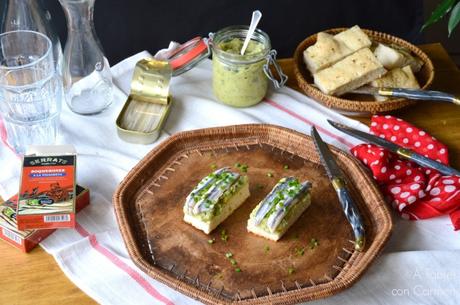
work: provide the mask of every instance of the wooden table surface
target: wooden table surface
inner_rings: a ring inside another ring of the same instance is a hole
[[[25,304],[43,305],[56,304],[75,304],[84,305],[97,303],[85,294],[68,279],[60,269],[52,257],[39,247],[28,254],[24,254],[0,240],[0,277],[1,281],[0,304],[16,305]],[[460,107],[452,104],[429,102],[420,102],[416,105],[393,114],[427,131],[447,145],[449,149],[452,167],[460,168]],[[460,72],[443,47],[439,44],[422,45],[423,50],[431,57],[435,67],[435,78],[432,89],[444,91],[460,95]],[[293,64],[291,59],[283,59],[279,61],[289,78],[288,85],[293,88],[297,87],[292,71]],[[365,123],[369,123],[369,118],[356,118]]]

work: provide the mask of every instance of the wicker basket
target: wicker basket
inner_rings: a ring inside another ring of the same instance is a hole
[[[378,189],[359,162],[343,152],[332,148],[339,164],[347,175],[352,193],[363,216],[366,230],[367,247],[363,253],[354,250],[352,230],[344,215],[335,193],[325,173],[310,137],[288,129],[271,125],[239,125],[219,128],[212,128],[179,133],[170,137],[151,152],[127,175],[114,194],[113,201],[118,222],[129,253],[135,264],[152,277],[189,296],[208,304],[292,304],[325,297],[338,293],[355,283],[376,258],[390,236],[392,225],[389,211]],[[186,196],[202,177],[212,171],[211,164],[219,167],[232,166],[236,161],[250,165],[247,172],[250,183],[251,197],[213,232],[209,236],[182,221],[183,216],[182,207]],[[247,232],[246,225],[249,213],[281,177],[290,175],[313,181],[312,202],[310,207],[278,242],[273,242]],[[313,237],[318,239],[320,245],[314,249],[307,248],[301,256],[296,254],[295,247],[308,246],[308,241]],[[232,252],[243,272],[237,272],[225,256],[226,252]],[[226,243],[221,240],[221,230],[226,228],[229,238]],[[288,273],[289,266],[295,266],[296,270],[292,275]],[[271,170],[274,178],[267,174]],[[207,243],[214,238],[214,244]]]
[[[347,94],[341,97],[337,97],[325,94],[313,86],[313,79],[304,62],[303,53],[306,48],[316,43],[316,34],[307,38],[297,46],[294,56],[294,72],[299,86],[304,93],[327,106],[345,114],[351,115],[368,116],[372,114],[389,112],[409,106],[414,104],[415,102],[403,98],[391,99],[384,101],[374,101],[371,96],[367,95]],[[432,83],[434,76],[434,68],[432,63],[428,56],[421,50],[417,47],[402,39],[384,33],[362,29],[373,42],[378,42],[388,44],[396,44],[409,50],[416,56],[422,60],[424,64],[421,70],[415,74],[416,77],[422,89],[427,89]],[[338,28],[324,31],[331,34],[336,34],[348,28]]]

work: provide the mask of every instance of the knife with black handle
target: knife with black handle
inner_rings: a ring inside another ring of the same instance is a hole
[[[355,249],[359,251],[363,251],[365,244],[365,231],[361,215],[357,206],[351,196],[345,182],[344,174],[336,162],[330,150],[318,133],[314,125],[311,130],[311,135],[320,157],[321,162],[325,168],[327,174],[336,192],[346,217],[350,224],[353,230],[355,238]]]

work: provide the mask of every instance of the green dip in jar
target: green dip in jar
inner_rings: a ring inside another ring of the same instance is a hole
[[[263,67],[266,62],[266,58],[271,48],[270,41],[267,34],[260,30],[256,30],[246,50],[244,55],[239,55],[247,32],[247,27],[243,26],[235,26],[226,28],[218,32],[214,35],[212,43],[213,57],[213,87],[214,93],[218,100],[231,106],[238,107],[246,107],[254,105],[261,101],[266,94],[268,86],[268,79],[264,71]]]

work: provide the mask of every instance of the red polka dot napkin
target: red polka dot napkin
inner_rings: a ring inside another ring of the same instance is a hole
[[[351,152],[371,170],[382,191],[395,210],[404,218],[414,220],[430,218],[445,214],[449,214],[455,230],[460,229],[460,177],[454,176],[443,176],[435,170],[421,167],[416,163],[406,160],[379,146],[368,144],[361,144],[352,148]],[[388,116],[372,116],[370,131],[373,134],[402,146],[413,150],[420,154],[448,165],[448,154],[447,147],[425,132],[398,118]]]

